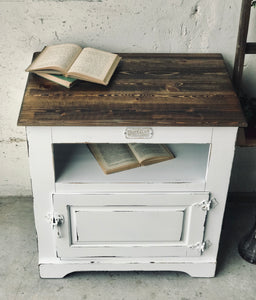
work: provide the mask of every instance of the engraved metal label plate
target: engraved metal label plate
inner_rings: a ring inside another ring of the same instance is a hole
[[[132,128],[126,128],[124,133],[126,138],[129,139],[148,139],[152,138],[153,134],[153,129],[151,128],[134,128],[130,127]]]

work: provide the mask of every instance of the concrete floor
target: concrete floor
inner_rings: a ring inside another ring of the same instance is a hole
[[[37,250],[31,198],[24,198],[0,198],[0,230],[1,234],[0,259],[0,300],[29,299],[77,299],[132,300],[155,299],[160,300],[169,299],[182,300],[203,299],[226,300],[231,299],[256,300],[256,265],[250,264],[243,260],[237,252],[237,244],[241,237],[251,226],[253,222],[253,207],[252,203],[241,204],[242,200],[238,203],[232,203],[227,206],[223,227],[219,255],[217,273],[215,278],[207,279],[192,278],[186,274],[175,272],[101,272],[75,273],[69,275],[63,279],[39,279],[37,264]]]

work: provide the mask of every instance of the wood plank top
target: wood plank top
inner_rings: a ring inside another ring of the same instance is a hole
[[[33,74],[29,74],[28,80],[18,121],[18,125],[25,126],[234,126],[243,127],[247,125],[240,106],[239,100],[234,91],[221,54],[121,54],[122,59],[108,86],[104,86],[87,82],[80,81],[70,89],[61,86]]]

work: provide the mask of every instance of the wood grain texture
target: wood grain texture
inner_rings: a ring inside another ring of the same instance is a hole
[[[73,86],[70,90],[32,74],[29,75],[22,105],[17,125],[28,126],[240,126],[240,128],[247,125],[241,110],[239,101],[234,91],[221,54],[127,54],[121,53],[122,59],[108,86],[103,86],[82,81]]]

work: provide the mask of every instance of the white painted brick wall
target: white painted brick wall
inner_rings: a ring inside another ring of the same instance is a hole
[[[0,164],[0,195],[26,195],[31,193],[26,148],[26,138],[24,128],[16,126],[19,111],[27,76],[24,70],[30,63],[33,52],[41,50],[45,45],[50,44],[69,42],[77,43],[83,46],[87,45],[115,52],[219,52],[223,54],[229,68],[231,71],[234,58],[240,11],[241,0],[165,0],[132,0],[126,1],[118,0],[72,1],[20,0],[18,1],[0,1],[0,26],[1,30],[0,41]],[[253,58],[248,58],[246,74],[249,83],[253,81],[252,74]],[[255,91],[246,81],[247,88],[252,95]],[[256,33],[252,34],[256,38]]]

